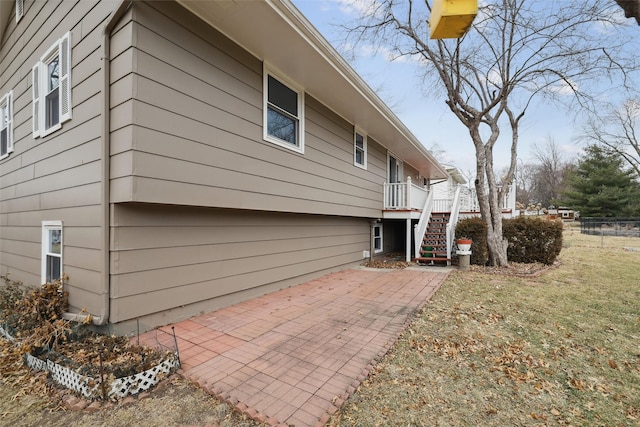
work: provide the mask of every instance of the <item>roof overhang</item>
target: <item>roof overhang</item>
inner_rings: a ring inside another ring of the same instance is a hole
[[[432,179],[447,178],[445,170],[432,155],[377,95],[289,0],[240,1],[236,0],[222,1],[176,0],[183,6],[234,41],[272,68],[282,73],[304,88],[305,92],[317,99],[342,117],[360,128],[394,154],[415,168],[425,177]]]
[[[466,184],[467,180],[457,167],[448,165],[444,165],[445,168],[454,181],[458,184]]]
[[[15,0],[0,0],[0,37],[2,37],[7,28],[8,25],[11,18],[15,19],[15,17],[12,12],[13,12],[13,7],[15,3]]]

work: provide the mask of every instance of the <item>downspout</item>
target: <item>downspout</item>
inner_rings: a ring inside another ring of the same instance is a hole
[[[99,316],[92,316],[93,324],[101,326],[108,323],[110,311],[110,131],[110,47],[111,31],[132,5],[132,0],[121,0],[118,6],[109,18],[104,28],[102,36],[102,45],[103,49],[101,69],[103,77],[103,86],[102,91],[103,95],[101,141],[102,187],[101,185],[102,197],[101,205],[102,215],[102,229],[103,273],[102,277],[103,303],[103,313]],[[71,320],[82,320],[86,319],[86,313],[64,313],[64,318]]]

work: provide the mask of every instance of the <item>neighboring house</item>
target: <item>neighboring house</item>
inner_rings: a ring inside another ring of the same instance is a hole
[[[146,327],[167,323],[291,285],[361,262],[373,252],[404,250],[411,257],[411,228],[423,216],[429,182],[447,178],[447,172],[288,0],[252,1],[16,1],[0,1],[0,143],[0,273],[32,285],[67,275],[71,317],[84,309],[100,324],[121,332],[132,331],[137,319]]]
[[[575,220],[579,218],[579,213],[567,207],[558,207],[557,209],[549,208],[547,214],[550,219],[556,219],[558,218],[564,220]]]

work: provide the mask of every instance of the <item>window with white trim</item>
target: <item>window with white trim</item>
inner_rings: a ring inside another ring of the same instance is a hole
[[[376,224],[373,228],[373,241],[374,253],[379,253],[383,251],[383,231],[382,224]]]
[[[13,93],[11,90],[0,99],[0,159],[7,157],[13,150]]]
[[[264,115],[263,138],[268,141],[304,154],[304,92],[288,84],[265,69],[264,74]]]
[[[17,0],[15,1],[16,15],[16,23],[18,23],[23,16],[24,14],[24,0]]]
[[[52,46],[46,52],[32,69],[33,125],[33,137],[43,137],[61,128],[62,123],[71,119],[72,114],[71,91],[71,32],[68,32]]]
[[[367,136],[361,133],[356,130],[354,133],[354,165],[366,169],[367,167]]]
[[[62,221],[42,221],[42,261],[41,278],[43,283],[48,283],[61,277],[63,264],[62,259],[63,248],[62,229]]]

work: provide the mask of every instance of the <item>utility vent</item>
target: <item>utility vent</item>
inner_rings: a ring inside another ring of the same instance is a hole
[[[19,22],[22,17],[24,13],[24,0],[16,0],[16,23]]]
[[[363,259],[366,259],[370,257],[370,252],[366,250],[364,250],[363,253]]]

